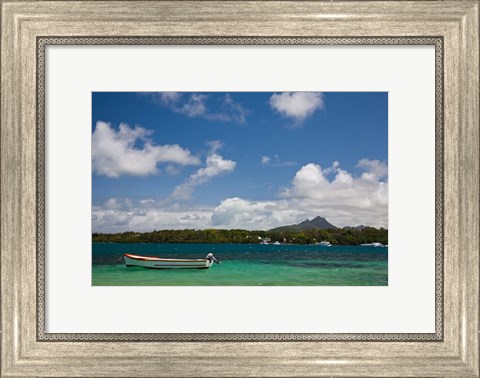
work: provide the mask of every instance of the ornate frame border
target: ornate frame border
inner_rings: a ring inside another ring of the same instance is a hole
[[[232,342],[237,341],[411,341],[443,341],[443,320],[444,314],[443,291],[444,274],[443,245],[444,205],[443,201],[444,187],[443,151],[444,147],[444,124],[443,120],[444,72],[443,37],[265,37],[37,37],[36,51],[37,55],[36,69],[37,81],[37,195],[36,199],[37,239],[37,341],[45,342],[60,341],[107,341],[144,342],[169,341],[173,342],[212,341]],[[212,334],[200,333],[45,333],[45,326],[45,142],[45,50],[48,45],[435,45],[435,51],[435,270],[435,333],[378,333],[374,334],[354,333],[217,333]]]

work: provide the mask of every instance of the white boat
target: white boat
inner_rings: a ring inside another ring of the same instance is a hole
[[[128,267],[135,266],[153,269],[187,269],[185,268],[194,269],[205,269],[211,267],[214,262],[220,264],[219,260],[215,258],[213,254],[209,253],[204,259],[169,259],[157,257],[133,255],[135,254],[124,253],[124,257],[125,265]]]
[[[376,242],[372,243],[359,244],[361,245],[359,246],[372,247],[385,247],[382,243]]]
[[[333,245],[329,242],[327,241],[323,241],[319,243],[317,243],[317,245],[326,246],[331,246]]]

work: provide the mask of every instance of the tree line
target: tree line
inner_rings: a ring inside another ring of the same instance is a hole
[[[349,229],[312,229],[300,231],[252,231],[237,229],[211,229],[197,230],[193,229],[175,230],[164,230],[148,232],[135,232],[131,231],[119,233],[92,233],[92,242],[142,243],[224,243],[247,244],[257,244],[266,239],[270,242],[277,242],[291,244],[314,244],[318,242],[327,241],[335,245],[356,245],[377,242],[388,245],[388,230],[383,228],[378,229],[369,227],[361,230]]]

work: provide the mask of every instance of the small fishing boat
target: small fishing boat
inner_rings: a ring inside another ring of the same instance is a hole
[[[125,265],[128,267],[136,266],[153,269],[183,269],[187,268],[192,269],[205,269],[211,267],[214,262],[220,265],[220,261],[210,252],[204,259],[169,259],[157,257],[142,256],[126,253],[124,253],[124,257]]]

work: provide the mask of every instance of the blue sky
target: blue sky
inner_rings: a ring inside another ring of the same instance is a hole
[[[388,94],[384,92],[353,93],[329,92],[295,92],[167,93],[95,92],[92,96],[92,114],[93,220],[94,232],[114,232],[130,230],[146,231],[155,229],[220,228],[268,229],[280,225],[291,224],[320,214],[339,226],[365,224],[386,227],[388,218]]]

